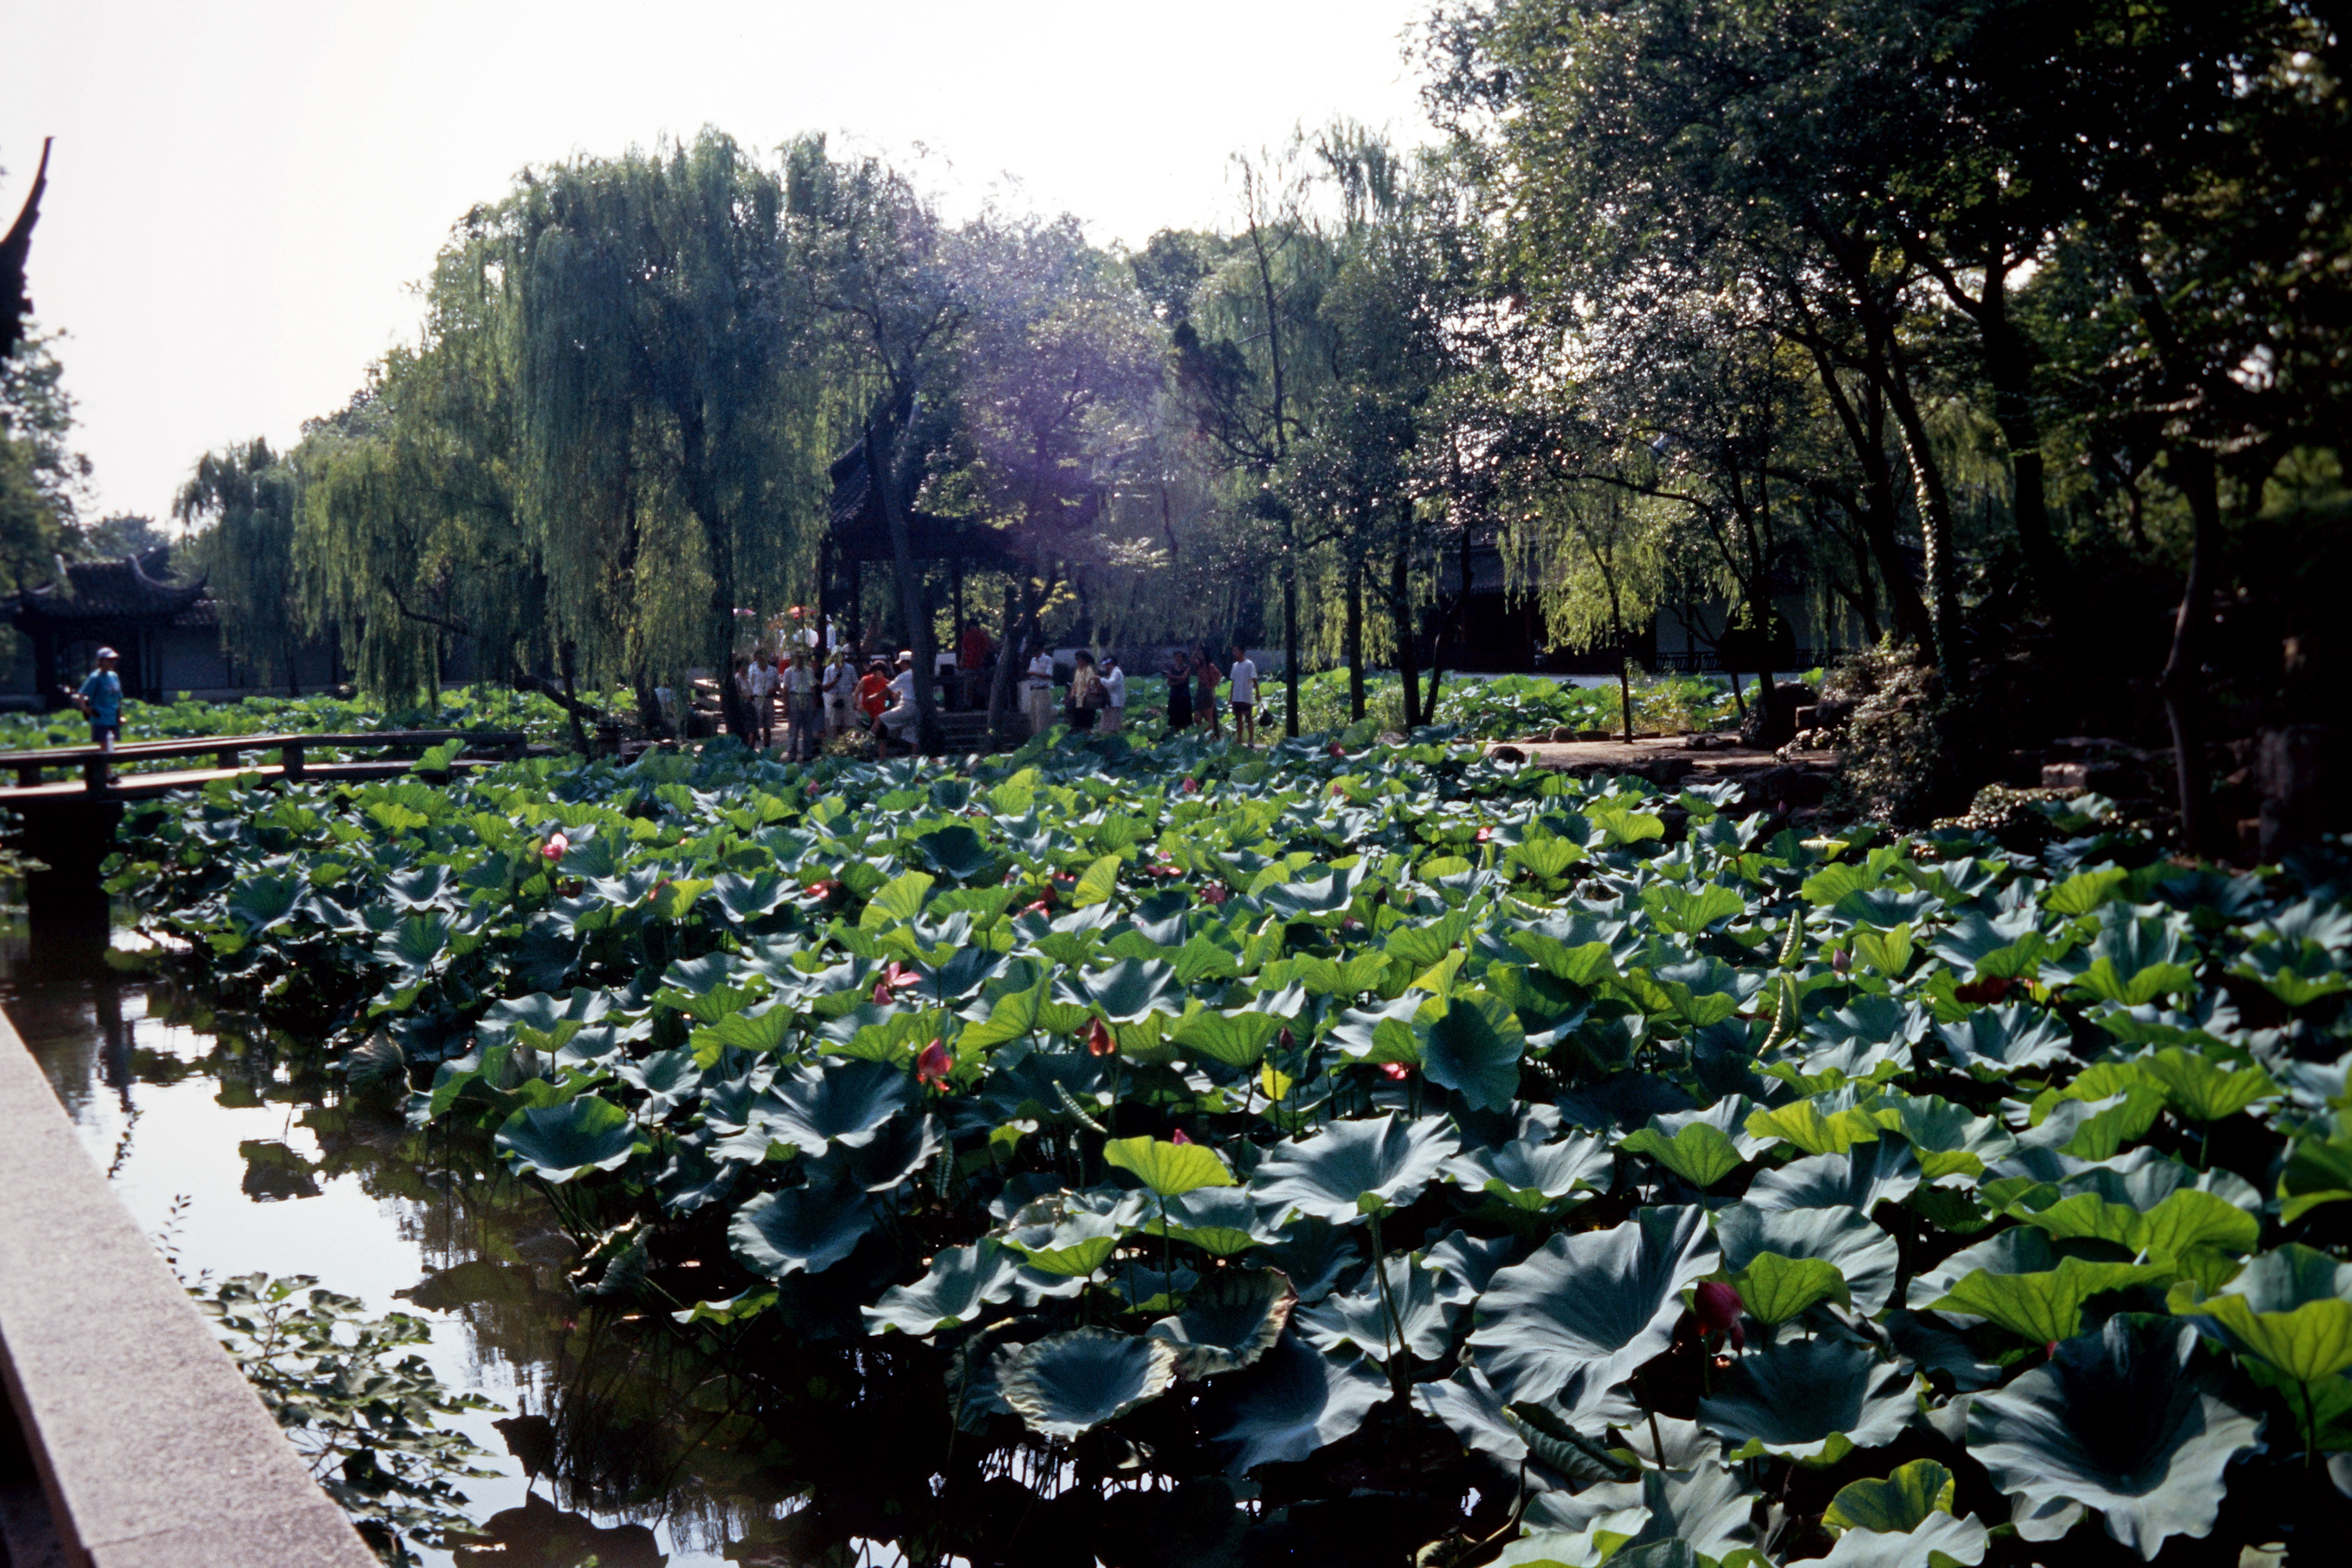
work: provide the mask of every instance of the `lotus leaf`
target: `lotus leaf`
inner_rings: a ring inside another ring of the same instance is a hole
[[[1997,1078],[2071,1059],[2072,1041],[2066,1029],[2054,1016],[2012,1005],[1978,1009],[1960,1024],[1937,1026],[1948,1056],[1958,1066],[1980,1077]]]
[[[863,1310],[869,1331],[878,1333],[891,1330],[921,1336],[970,1324],[987,1305],[1011,1299],[1019,1258],[985,1238],[973,1246],[942,1249],[923,1279],[912,1285],[894,1287],[874,1306]]]
[[[1867,1316],[1875,1316],[1891,1300],[1901,1252],[1894,1237],[1858,1211],[1844,1209],[1759,1210],[1740,1205],[1722,1212],[1716,1229],[1726,1271],[1736,1276],[1764,1254],[1774,1254],[1787,1259],[1815,1259],[1832,1265],[1840,1279],[1840,1291],[1850,1291],[1853,1306]]]
[[[1250,1179],[1252,1197],[1264,1206],[1285,1205],[1310,1216],[1342,1225],[1352,1223],[1378,1208],[1402,1206],[1416,1198],[1458,1146],[1457,1136],[1434,1117],[1402,1121],[1393,1113],[1369,1120],[1334,1122],[1309,1138],[1285,1142],[1271,1149]]]
[[[1881,1203],[1900,1204],[1916,1189],[1922,1178],[1917,1161],[1906,1145],[1896,1140],[1882,1140],[1843,1152],[1799,1159],[1778,1170],[1762,1172],[1750,1184],[1745,1202],[1758,1209],[1774,1210],[1851,1208],[1867,1216]]]
[[[1499,1110],[1509,1108],[1517,1097],[1519,1081],[1519,1062],[1526,1047],[1526,1037],[1512,1010],[1495,996],[1480,992],[1452,997],[1440,1016],[1421,1026],[1420,1052],[1423,1068],[1432,1082],[1459,1093],[1466,1103],[1476,1109]]]
[[[1202,1145],[1158,1140],[1145,1136],[1106,1141],[1102,1152],[1107,1164],[1131,1172],[1151,1191],[1162,1198],[1174,1197],[1203,1188],[1234,1185],[1234,1179],[1223,1163],[1212,1150]]]
[[[1427,1361],[1440,1357],[1451,1342],[1453,1323],[1461,1309],[1448,1307],[1441,1299],[1432,1271],[1416,1267],[1409,1257],[1393,1256],[1381,1261],[1387,1289],[1368,1278],[1349,1293],[1336,1293],[1294,1314],[1295,1331],[1318,1348],[1328,1352],[1349,1347],[1385,1363],[1395,1347]]]
[[[1374,1406],[1390,1396],[1389,1384],[1363,1358],[1323,1354],[1309,1347],[1294,1333],[1286,1332],[1255,1366],[1218,1381],[1199,1408],[1201,1428],[1207,1439],[1229,1451],[1226,1473],[1243,1476],[1262,1464],[1299,1460],[1356,1431]]]
[[[768,1279],[778,1279],[797,1272],[820,1273],[845,1258],[877,1221],[866,1193],[848,1184],[831,1184],[818,1187],[802,1186],[760,1194],[738,1209],[728,1229],[731,1251],[747,1268]]]
[[[1035,1430],[1050,1437],[1072,1438],[1161,1395],[1176,1381],[1178,1356],[1175,1347],[1164,1340],[1115,1333],[1099,1328],[1081,1328],[997,1353],[994,1366],[996,1384],[1005,1405]]]
[[[1666,1346],[1681,1309],[1680,1291],[1714,1268],[1719,1258],[1701,1208],[1684,1206],[1644,1209],[1612,1229],[1551,1237],[1528,1261],[1498,1271],[1477,1303],[1477,1326],[1469,1340],[1491,1378],[1517,1400],[1549,1399],[1579,1374],[1605,1385],[1617,1382]]]
[[[751,1106],[748,1124],[811,1155],[821,1154],[831,1142],[855,1146],[869,1142],[909,1102],[910,1086],[906,1073],[878,1061],[853,1061],[807,1066],[776,1080],[771,1089]]]
[[[1915,1407],[1911,1373],[1901,1365],[1882,1361],[1868,1346],[1825,1339],[1786,1340],[1737,1358],[1731,1371],[1718,1381],[1715,1394],[1699,1402],[1699,1422],[1738,1447],[1735,1458],[1760,1452],[1793,1458],[1835,1460],[1851,1447],[1867,1448],[1891,1442],[1907,1423]]]
[[[703,1088],[704,1073],[690,1052],[683,1050],[660,1051],[635,1060],[622,1059],[614,1063],[614,1076],[646,1096],[637,1114],[649,1126],[697,1098]]]
[[[1959,1568],[1983,1563],[1990,1547],[1990,1531],[1977,1517],[1956,1518],[1948,1512],[1937,1512],[1907,1531],[1882,1531],[1857,1526],[1843,1532],[1821,1562],[1824,1568]]]
[[[1903,1464],[1884,1480],[1855,1480],[1839,1490],[1823,1514],[1823,1527],[1836,1534],[1853,1529],[1879,1532],[1907,1532],[1939,1513],[1951,1514],[1957,1491],[1957,1481],[1949,1468],[1929,1458]]]
[[[494,1146],[518,1173],[530,1173],[556,1185],[567,1183],[591,1171],[616,1169],[648,1145],[633,1117],[618,1106],[593,1095],[584,1095],[555,1104],[518,1108],[505,1121],[495,1134]]]
[[[1741,1163],[1741,1157],[1730,1136],[1719,1129],[1702,1121],[1686,1125],[1671,1137],[1653,1126],[1639,1130],[1621,1141],[1618,1147],[1633,1153],[1649,1155],[1670,1171],[1699,1188],[1708,1187],[1726,1177]]]
[[[1189,1293],[1181,1311],[1155,1322],[1147,1332],[1177,1346],[1179,1373],[1186,1378],[1200,1379],[1240,1370],[1256,1363],[1278,1340],[1298,1300],[1286,1276],[1275,1269],[1225,1269]]]
[[[2209,1328],[2242,1353],[2258,1358],[2296,1383],[2314,1384],[2352,1367],[2352,1267],[2297,1243],[2256,1258],[2216,1294],[2202,1298],[2192,1289],[2176,1289],[2171,1308]]]
[[[2098,1333],[2063,1341],[2047,1363],[2030,1371],[2001,1391],[1976,1395],[1967,1416],[1967,1447],[1998,1488],[2032,1506],[2081,1504],[2098,1510],[2106,1533],[2148,1560],[2175,1534],[2201,1538],[2212,1529],[2222,1500],[2225,1470],[2235,1456],[2253,1447],[2260,1421],[2224,1396],[2218,1368],[2195,1363],[2196,1331],[2160,1318],[2125,1313],[2110,1318]]]
[[[1517,1207],[1532,1212],[1580,1190],[1604,1192],[1614,1163],[1606,1145],[1597,1138],[1579,1134],[1547,1143],[1536,1139],[1515,1139],[1496,1148],[1468,1149],[1445,1162],[1443,1170],[1447,1178],[1470,1190],[1488,1193]]]
[[[1759,1543],[1752,1512],[1758,1498],[1739,1469],[1706,1462],[1685,1471],[1645,1469],[1638,1481],[1600,1483],[1570,1496],[1550,1491],[1529,1503],[1528,1521],[1570,1532],[1618,1533],[1632,1526],[1620,1552],[1663,1542],[1685,1542],[1696,1554],[1719,1560]]]

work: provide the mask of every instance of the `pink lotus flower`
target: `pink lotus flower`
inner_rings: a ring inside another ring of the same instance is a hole
[[[560,860],[570,849],[570,842],[566,835],[560,831],[551,835],[540,850],[541,857],[551,862]]]
[[[1197,779],[1187,777],[1182,782],[1181,792],[1188,795],[1195,795],[1199,793],[1201,787]]]
[[[1091,1019],[1086,1037],[1087,1045],[1089,1054],[1099,1058],[1116,1054],[1118,1047],[1116,1038],[1101,1017]]]
[[[1194,1142],[1180,1127],[1172,1131],[1171,1142],[1178,1145],[1191,1145]]]
[[[1491,826],[1481,826],[1475,832],[1475,841],[1482,844],[1489,842],[1493,835],[1493,830]]]
[[[1213,881],[1203,886],[1201,896],[1212,905],[1220,906],[1231,897],[1231,889],[1223,881]]]
[[[928,1089],[942,1089],[953,1066],[952,1055],[940,1039],[935,1038],[919,1056],[916,1062],[916,1075],[919,1083]]]
[[[1398,1062],[1391,1062],[1381,1065],[1381,1070],[1385,1077],[1393,1081],[1404,1081],[1409,1075],[1409,1070],[1405,1064]]]
[[[1328,747],[1328,755],[1335,759],[1344,758],[1346,754],[1344,747],[1335,742]]]
[[[834,879],[822,879],[807,884],[803,890],[806,896],[828,901],[834,898],[839,889],[840,884]]]
[[[1697,1286],[1695,1294],[1694,1311],[1706,1333],[1727,1335],[1734,1349],[1745,1349],[1745,1333],[1741,1320],[1743,1304],[1735,1287],[1724,1281],[1704,1281]]]
[[[1841,945],[1832,947],[1829,955],[1831,966],[1835,974],[1843,976],[1848,973],[1851,968],[1851,955],[1846,948]]]
[[[871,999],[877,1005],[888,1005],[894,992],[919,984],[922,975],[893,960],[876,982]]]
[[[1024,914],[1041,913],[1051,914],[1051,899],[1042,899],[1024,907],[1021,912]]]

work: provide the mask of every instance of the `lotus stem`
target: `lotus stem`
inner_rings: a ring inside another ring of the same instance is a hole
[[[1665,1470],[1663,1442],[1654,1405],[1646,1387],[1646,1378],[1637,1370],[1633,1380],[1645,1415],[1654,1445],[1654,1453],[1659,1470]]]

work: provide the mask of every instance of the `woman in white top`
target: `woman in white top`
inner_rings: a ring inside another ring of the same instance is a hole
[[[1108,696],[1108,704],[1101,713],[1100,731],[1105,733],[1117,732],[1121,727],[1126,701],[1126,686],[1125,676],[1113,653],[1106,652],[1100,663],[1098,678]]]
[[[1039,645],[1028,665],[1023,689],[1024,706],[1030,721],[1033,736],[1044,736],[1054,725],[1053,679],[1055,668],[1050,652]]]

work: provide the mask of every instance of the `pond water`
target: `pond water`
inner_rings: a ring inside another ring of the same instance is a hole
[[[500,1407],[452,1419],[492,1456],[498,1477],[465,1483],[469,1512],[490,1537],[481,1547],[420,1555],[436,1565],[626,1568],[803,1561],[780,1543],[804,1496],[745,1458],[761,1440],[737,1414],[725,1375],[623,1321],[583,1309],[564,1280],[573,1249],[536,1192],[508,1175],[482,1149],[410,1131],[391,1106],[351,1105],[296,1042],[207,1009],[152,970],[135,936],[100,917],[26,926],[20,905],[0,937],[0,1001],[57,1091],[90,1153],[142,1229],[164,1241],[184,1276],[305,1275],[364,1302],[370,1315],[405,1310],[433,1323],[428,1360],[448,1386],[482,1394]],[[901,1563],[896,1550],[835,1535],[824,1562]]]

